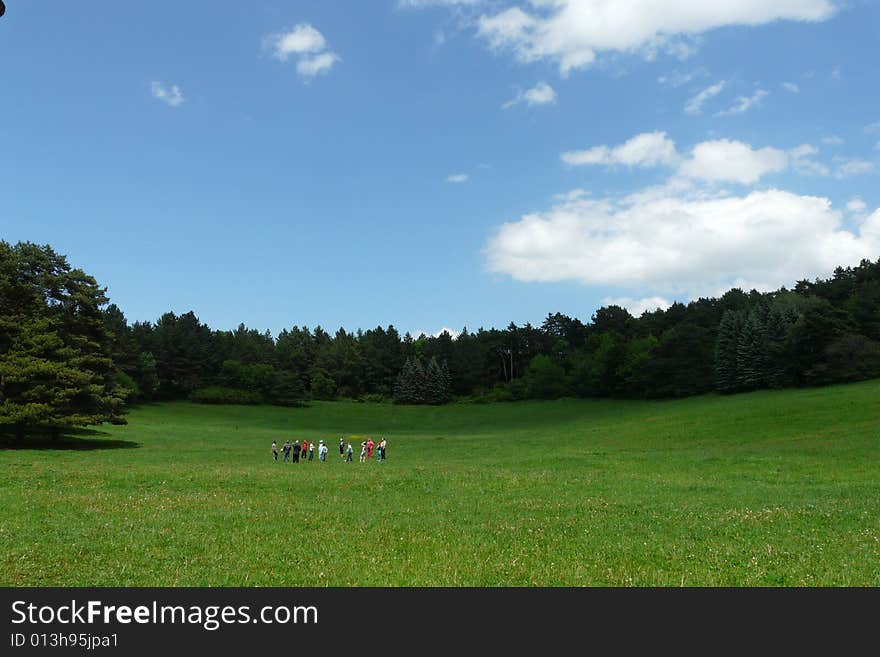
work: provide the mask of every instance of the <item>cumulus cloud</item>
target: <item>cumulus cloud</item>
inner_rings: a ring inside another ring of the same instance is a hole
[[[288,60],[292,54],[297,60],[296,70],[302,78],[310,79],[331,69],[336,62],[341,61],[340,57],[334,52],[328,49],[326,39],[321,32],[308,23],[302,23],[297,25],[291,30],[270,35],[264,38],[264,48],[270,49],[274,57],[283,62]]]
[[[314,56],[301,58],[297,63],[297,70],[300,75],[304,77],[312,77],[330,70],[335,63],[340,59],[334,52],[325,52]]]
[[[451,174],[446,178],[446,182],[450,183],[459,184],[468,182],[469,178],[469,174],[460,173],[458,174]]]
[[[825,137],[821,140],[823,144],[831,146],[838,146],[844,143],[843,139],[836,135],[830,135]]]
[[[433,333],[423,330],[418,330],[410,332],[410,335],[416,338],[423,336],[432,336],[436,338],[441,336],[445,332],[449,334],[455,340],[461,333],[461,331],[445,327]]]
[[[781,85],[783,89],[792,93],[800,93],[800,88],[796,83],[788,82],[782,82]]]
[[[809,21],[824,21],[833,15],[835,7],[831,0],[782,0],[775,2],[763,2],[756,0],[730,0],[710,3],[703,0],[680,0],[664,3],[653,0],[630,0],[624,3],[605,0],[533,0],[526,2],[509,3],[505,9],[479,16],[477,33],[492,49],[512,52],[519,61],[528,62],[546,60],[556,63],[563,75],[593,63],[600,52],[640,53],[651,56],[662,50],[677,56],[685,56],[694,51],[693,38],[723,26],[742,25],[756,26],[780,20]]]
[[[696,194],[647,195],[639,201],[632,198],[593,200],[581,196],[558,203],[546,211],[529,214],[501,226],[488,243],[485,251],[488,270],[522,281],[575,281],[585,284],[645,292],[663,298],[682,295],[694,298],[736,285],[772,289],[806,278],[827,274],[839,265],[856,264],[863,258],[875,258],[880,246],[880,210],[875,211],[854,231],[843,228],[842,213],[834,210],[828,198],[798,195],[777,188],[715,198],[701,198]]]
[[[689,114],[694,115],[701,114],[703,106],[708,100],[717,95],[723,90],[727,82],[723,80],[702,90],[689,99],[685,105],[684,111]]]
[[[667,300],[661,297],[653,297],[638,299],[634,299],[630,297],[621,297],[617,298],[607,297],[602,302],[604,306],[609,306],[614,305],[622,307],[629,311],[634,317],[638,317],[647,312],[651,312],[660,309],[665,310],[670,307],[671,303]]]
[[[503,109],[508,109],[523,102],[530,107],[534,106],[550,104],[555,104],[557,100],[557,95],[554,89],[544,81],[540,81],[537,85],[523,92],[518,92],[516,96],[502,105]]]
[[[666,136],[665,132],[642,133],[615,147],[609,147],[604,145],[591,148],[586,150],[565,152],[560,157],[566,163],[572,165],[624,165],[634,167],[654,167],[660,165],[671,165],[678,161],[678,155],[674,142]]]
[[[682,163],[679,173],[688,177],[710,182],[734,182],[742,184],[751,184],[757,182],[764,174],[781,171],[787,167],[788,159],[785,152],[775,148],[767,147],[756,150],[742,142],[723,139],[699,143],[695,146],[689,159]]]
[[[717,113],[717,116],[727,116],[744,113],[753,107],[759,105],[762,98],[770,94],[766,90],[758,89],[753,95],[748,97],[744,96],[739,96],[731,107],[726,110]]]
[[[743,184],[752,184],[768,173],[775,173],[787,168],[790,158],[784,151],[770,147],[756,149],[742,142],[724,139],[701,142],[694,146],[689,155],[685,157],[678,153],[674,142],[664,132],[641,133],[622,144],[614,147],[603,145],[584,150],[564,152],[560,157],[567,164],[576,166],[591,165],[642,167],[655,167],[659,166],[676,167],[678,176],[710,183],[727,182]],[[796,150],[801,159],[806,158],[808,154]]]
[[[819,149],[811,144],[802,144],[787,151],[772,147],[757,148],[738,140],[718,139],[698,143],[688,152],[678,152],[674,141],[664,132],[656,131],[637,135],[618,146],[599,145],[583,150],[567,151],[560,154],[560,159],[570,166],[593,166],[642,168],[665,167],[673,170],[675,175],[660,187],[653,187],[633,193],[638,198],[667,192],[671,189],[678,191],[689,188],[689,180],[712,186],[721,183],[752,185],[769,174],[790,170],[800,175],[842,178],[876,172],[878,167],[875,161],[837,156],[833,158],[833,168],[818,159]],[[579,194],[587,195],[582,189]]]
[[[282,61],[286,61],[291,54],[299,55],[317,53],[323,51],[326,46],[326,40],[320,32],[309,24],[299,24],[290,31],[285,33],[280,33],[270,38],[274,56]]]
[[[172,107],[177,107],[186,102],[181,89],[178,85],[172,85],[169,87],[159,81],[151,81],[151,92],[153,97]]]
[[[845,205],[848,211],[853,214],[860,215],[864,213],[867,209],[867,205],[862,199],[858,197],[854,197]]]

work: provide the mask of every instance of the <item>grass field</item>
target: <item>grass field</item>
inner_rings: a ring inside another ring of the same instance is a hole
[[[433,408],[347,403],[316,403],[304,409],[199,406],[186,403],[155,404],[132,410],[127,427],[105,427],[64,441],[59,449],[40,443],[0,450],[0,585],[165,586],[411,586],[704,585],[781,586],[880,586],[880,380],[847,386],[658,402],[568,400]],[[270,443],[288,438],[329,440],[329,462],[294,465],[271,461]],[[342,464],[337,449],[339,435],[388,436],[388,461],[358,464],[358,438],[354,463]]]

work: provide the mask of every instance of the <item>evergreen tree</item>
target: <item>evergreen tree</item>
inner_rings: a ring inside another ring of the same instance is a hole
[[[433,358],[429,362],[427,368],[423,366],[419,358],[408,358],[397,378],[395,386],[394,401],[400,404],[444,404],[448,397],[448,388],[441,368]]]
[[[148,401],[152,399],[160,387],[160,383],[157,372],[156,360],[152,353],[145,352],[140,354],[136,381],[139,387],[141,399]]]
[[[11,427],[19,437],[37,427],[48,427],[56,436],[63,427],[99,424],[103,422],[123,423],[124,402],[128,393],[119,382],[118,371],[111,357],[112,342],[102,309],[108,300],[94,279],[78,269],[71,268],[65,257],[57,254],[48,246],[20,243],[14,247],[0,240],[0,306],[3,310],[0,320],[0,427]]]
[[[741,329],[737,345],[737,378],[738,388],[744,390],[756,390],[766,386],[768,378],[766,332],[763,318],[760,312],[754,310],[746,318]]]
[[[424,372],[424,394],[423,392],[424,403],[439,405],[445,403],[448,397],[448,385],[447,378],[442,369],[438,364],[436,358],[431,358]]]
[[[442,403],[448,402],[450,398],[452,387],[452,379],[450,370],[446,361],[443,361],[440,370],[441,383],[443,391]]]
[[[740,315],[732,310],[726,310],[723,315],[719,325],[715,355],[715,386],[718,391],[724,393],[736,392],[739,386],[738,361],[738,344],[741,327]]]
[[[781,388],[791,384],[790,366],[787,351],[787,331],[791,322],[786,320],[786,315],[777,308],[772,308],[768,314],[766,328],[766,349],[767,385],[771,388]]]
[[[275,373],[273,384],[268,397],[272,404],[283,406],[297,406],[301,405],[306,396],[305,390],[301,380],[297,373],[289,370],[283,370]]]
[[[395,382],[393,397],[395,402],[403,404],[407,403],[411,403],[412,395],[412,380],[413,376],[412,372],[413,368],[412,362],[412,358],[407,358]]]

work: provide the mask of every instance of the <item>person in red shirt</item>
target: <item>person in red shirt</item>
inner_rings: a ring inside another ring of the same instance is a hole
[[[372,458],[373,449],[375,444],[371,437],[367,442],[366,444],[367,454],[367,459]]]

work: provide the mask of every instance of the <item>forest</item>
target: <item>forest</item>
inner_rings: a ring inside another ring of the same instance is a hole
[[[435,336],[402,334],[392,325],[352,331],[293,325],[276,335],[240,324],[235,330],[211,329],[193,312],[164,314],[155,321],[128,321],[122,310],[106,297],[106,289],[47,245],[0,243],[0,426],[20,433],[33,426],[53,427],[123,421],[126,404],[158,400],[188,400],[204,403],[299,405],[312,400],[350,399],[361,401],[435,405],[454,401],[491,402],[568,397],[671,398],[717,392],[727,394],[759,389],[813,386],[880,377],[880,262],[862,261],[857,267],[838,267],[829,278],[797,281],[792,287],[764,293],[733,288],[718,298],[702,298],[635,316],[615,305],[599,308],[586,320],[552,312],[540,323],[442,333]]]

